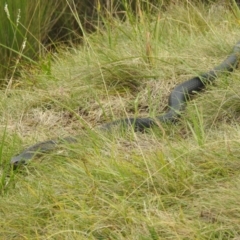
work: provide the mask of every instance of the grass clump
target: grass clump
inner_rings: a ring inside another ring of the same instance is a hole
[[[174,126],[162,126],[145,134],[117,130],[112,133],[105,133],[92,128],[108,121],[129,116],[157,116],[166,109],[168,95],[174,86],[220,63],[231,51],[232,46],[238,41],[239,25],[231,11],[226,8],[217,11],[189,4],[187,8],[180,4],[172,7],[167,11],[160,11],[157,16],[143,16],[142,21],[131,21],[127,19],[124,23],[116,19],[109,20],[107,29],[102,29],[91,35],[86,34],[82,46],[61,50],[49,59],[50,64],[47,72],[40,66],[32,71],[23,71],[23,78],[13,82],[13,88],[1,93],[1,126],[4,131],[1,162],[2,170],[0,209],[0,236],[4,239],[164,239],[238,239],[240,235],[239,200],[239,132],[238,122],[239,116],[238,85],[239,71],[235,71],[230,75],[223,75],[211,86],[189,103],[181,122]],[[55,151],[34,160],[27,166],[15,172],[7,171],[10,156],[30,144],[47,139],[66,135],[80,135],[79,144],[65,144]]]

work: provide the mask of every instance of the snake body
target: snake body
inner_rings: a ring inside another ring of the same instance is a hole
[[[127,118],[114,121],[100,126],[100,130],[108,130],[117,125],[133,126],[135,131],[144,131],[144,129],[149,128],[153,126],[157,126],[158,122],[163,123],[174,123],[180,118],[182,110],[183,111],[190,96],[194,94],[194,92],[198,92],[205,88],[207,84],[214,81],[220,73],[233,71],[237,66],[239,60],[240,50],[240,40],[234,47],[232,53],[220,64],[209,71],[201,74],[186,81],[176,86],[172,91],[169,97],[168,105],[169,107],[168,111],[164,114],[160,116],[156,116],[156,119],[148,118]],[[22,152],[20,154],[13,157],[10,162],[15,167],[26,163],[33,158],[36,154],[41,153],[47,152],[56,148],[59,144],[63,142],[71,143],[77,141],[77,137],[70,137],[72,136],[61,139],[54,139],[38,143],[27,148]]]

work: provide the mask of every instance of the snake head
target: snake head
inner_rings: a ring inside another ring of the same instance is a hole
[[[12,157],[10,163],[12,167],[13,165],[14,170],[15,169],[22,165],[26,165],[27,164],[27,160],[22,157],[21,154],[19,155],[15,155],[17,156]]]

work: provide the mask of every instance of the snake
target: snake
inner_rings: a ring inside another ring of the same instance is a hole
[[[208,71],[179,84],[172,90],[169,96],[168,103],[168,109],[165,114],[160,115],[155,117],[154,119],[149,117],[125,118],[113,121],[99,126],[100,129],[104,131],[112,129],[112,127],[119,125],[130,127],[133,127],[134,131],[144,132],[145,130],[153,127],[154,126],[159,126],[158,123],[173,123],[177,122],[180,118],[186,106],[187,101],[190,100],[191,96],[200,91],[204,89],[208,84],[212,82],[218,77],[220,73],[232,72],[237,66],[239,61],[240,55],[240,40],[234,46],[230,55],[223,61],[220,64]],[[62,143],[73,143],[77,142],[77,137],[68,136],[61,139],[53,139],[37,143],[23,150],[20,154],[16,155],[11,158],[10,163],[15,168],[23,164],[26,164],[37,155],[43,153],[48,152],[55,149]]]

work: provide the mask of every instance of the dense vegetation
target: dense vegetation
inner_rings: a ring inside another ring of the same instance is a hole
[[[23,0],[17,0],[13,1],[7,0],[0,0],[0,14],[1,18],[0,25],[0,52],[1,56],[0,65],[0,85],[5,86],[13,76],[19,76],[19,59],[26,64],[35,65],[35,61],[40,59],[61,44],[74,45],[81,42],[84,31],[91,32],[96,31],[105,27],[106,19],[114,17],[124,21],[131,15],[138,18],[143,10],[147,14],[157,14],[159,10],[165,11],[168,8],[179,3],[186,5],[198,3],[205,4],[215,3],[218,4],[225,4],[226,7],[232,7],[235,0],[226,1],[218,0],[200,0],[202,1],[190,0],[183,1],[175,0],[120,0],[98,0],[94,1],[84,0],[79,1],[69,0],[71,1],[63,0],[56,1],[38,0],[33,1]]]
[[[52,53],[45,50],[38,61],[27,53],[32,45],[28,43],[25,49],[21,50],[25,35],[16,35],[18,27],[29,29],[32,25],[22,21],[18,26],[11,13],[11,21],[6,30],[11,31],[14,42],[10,46],[10,50],[16,49],[13,67],[17,75],[9,74],[6,86],[0,91],[1,99],[1,133],[0,162],[1,166],[0,185],[1,194],[0,203],[0,239],[204,239],[240,239],[240,233],[240,184],[239,152],[240,137],[239,70],[221,75],[213,86],[208,86],[207,90],[190,102],[180,122],[176,125],[162,125],[143,134],[118,129],[112,133],[106,133],[99,131],[94,127],[109,121],[128,116],[157,116],[166,110],[168,95],[174,86],[220,63],[231,51],[233,46],[239,39],[239,11],[236,5],[210,3],[209,5],[187,1],[169,1],[169,5],[163,7],[151,4],[153,12],[145,11],[146,6],[137,5],[137,13],[128,8],[125,9],[124,18],[102,12],[93,26],[94,31],[88,32],[80,21],[75,21],[81,33],[81,45],[58,45]],[[30,164],[15,171],[9,167],[9,159],[27,146],[39,141],[70,135],[81,135],[78,144],[64,144],[57,150],[34,159]],[[55,14],[55,10],[49,6],[44,11],[54,11],[45,14]],[[35,22],[33,29],[27,33],[36,30],[36,36],[39,32]],[[41,49],[43,41],[39,35],[38,44]],[[78,15],[72,10],[72,17],[76,20]]]

